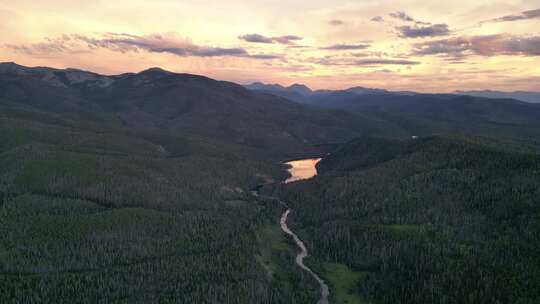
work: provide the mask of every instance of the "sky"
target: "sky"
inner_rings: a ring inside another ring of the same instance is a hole
[[[226,0],[152,0],[94,0],[0,0],[0,61],[11,61],[28,66],[49,66],[59,68],[77,68],[105,74],[136,72],[152,67],[159,67],[176,72],[199,74],[244,84],[256,81],[286,85],[301,83],[316,89],[337,89],[357,86],[427,92],[449,92],[457,90],[489,89],[506,91],[521,90],[540,91],[540,0],[454,0],[450,1],[420,0],[287,0]]]

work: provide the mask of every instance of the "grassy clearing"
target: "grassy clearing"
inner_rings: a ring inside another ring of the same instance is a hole
[[[279,257],[275,257],[281,252],[289,250],[289,248],[281,231],[278,225],[270,225],[262,228],[257,231],[257,239],[259,243],[261,249],[260,254],[256,256],[257,261],[264,267],[270,277],[273,277],[279,268],[278,261]]]
[[[337,304],[364,304],[368,302],[361,298],[359,295],[355,294],[355,285],[364,278],[367,273],[365,272],[355,272],[351,270],[344,264],[326,263],[324,264],[325,276],[331,288],[331,296]]]

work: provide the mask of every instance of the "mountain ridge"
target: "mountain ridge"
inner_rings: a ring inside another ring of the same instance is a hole
[[[259,82],[255,82],[244,86],[249,89],[264,91],[282,96],[291,96],[286,94],[291,94],[296,92],[293,87],[300,86],[307,88],[309,91],[305,90],[300,99],[298,96],[292,96],[295,101],[302,102],[306,102],[302,97],[309,95],[314,95],[329,94],[345,92],[361,95],[392,94],[401,95],[466,95],[476,97],[481,97],[493,99],[514,99],[520,101],[531,103],[540,103],[540,92],[530,91],[509,91],[509,92],[493,90],[472,90],[470,91],[460,90],[450,93],[424,93],[413,91],[394,91],[385,89],[373,88],[358,86],[342,89],[331,90],[327,89],[323,89],[313,90],[302,84],[296,84],[286,87],[279,84],[266,84]]]
[[[531,103],[540,103],[540,92],[530,91],[512,91],[504,92],[506,91],[488,90],[473,90],[471,91],[457,91],[454,93],[461,95],[467,95],[479,97],[483,97],[496,99],[509,98]]]
[[[152,68],[136,73],[129,73],[107,76],[95,73],[71,69],[57,69],[41,67],[31,68],[8,63],[0,65],[0,102],[24,105],[43,111],[54,112],[79,116],[110,116],[126,126],[137,128],[155,128],[194,134],[227,140],[269,150],[277,150],[288,153],[317,150],[312,145],[338,141],[342,142],[366,132],[365,121],[352,114],[341,111],[328,111],[307,107],[277,96],[250,91],[242,86],[231,82],[215,80],[204,76],[171,72],[158,68]]]
[[[78,118],[102,119],[132,128],[160,129],[187,134],[192,134],[242,144],[287,158],[305,154],[322,153],[320,145],[347,141],[355,137],[372,136],[405,137],[456,133],[466,135],[540,137],[540,106],[510,99],[494,100],[486,98],[448,94],[414,94],[410,92],[396,92],[358,87],[340,91],[312,90],[300,84],[292,85],[288,89],[278,85],[273,88],[284,88],[287,94],[277,94],[273,92],[248,89],[236,83],[216,80],[204,76],[171,72],[158,68],[150,68],[138,73],[127,73],[109,76],[74,69],[32,68],[7,63],[0,65],[0,103],[34,108],[41,111],[60,113]]]
[[[406,91],[394,92],[382,89],[374,89],[359,87],[355,87],[343,90],[317,90],[308,95],[296,94],[285,88],[271,91],[273,87],[266,87],[265,93],[277,95],[304,104],[327,109],[337,109],[359,114],[382,120],[389,125],[393,125],[411,135],[460,134],[495,136],[539,136],[538,132],[540,117],[540,105],[509,98],[501,98],[497,99],[456,94],[419,93]]]

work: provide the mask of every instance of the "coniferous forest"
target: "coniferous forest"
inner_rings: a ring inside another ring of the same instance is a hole
[[[516,101],[470,97],[447,100],[439,96],[406,97],[399,102],[411,102],[403,116],[393,100],[380,108],[337,109],[299,103],[265,92],[250,91],[238,85],[202,77],[152,69],[140,73],[104,76],[82,71],[29,68],[0,63],[0,303],[129,303],[294,304],[317,303],[321,297],[320,283],[309,272],[297,265],[298,243],[281,229],[280,217],[290,208],[287,224],[305,244],[308,255],[303,262],[329,286],[329,304],[462,303],[534,304],[540,302],[540,137],[537,130],[540,106]],[[315,177],[286,184],[288,159],[321,157]],[[429,114],[447,112],[447,120]]]
[[[316,298],[315,284],[293,267],[295,250],[280,232],[278,224],[281,208],[278,204],[258,201],[249,193],[250,187],[285,175],[280,166],[257,158],[245,147],[214,142],[199,138],[149,132],[139,132],[114,126],[69,120],[55,115],[3,107],[1,111],[0,190],[2,203],[0,210],[0,292],[3,303],[303,303]]]
[[[353,141],[318,163],[320,175],[313,179],[275,190],[295,207],[294,227],[312,249],[314,267],[331,276],[339,266],[345,274],[339,280],[349,280],[348,289],[343,293],[358,298],[358,302],[389,303],[536,303],[540,298],[540,216],[540,157],[535,143],[515,145],[507,142],[496,142],[483,138],[428,137],[420,139],[398,140],[374,139]]]

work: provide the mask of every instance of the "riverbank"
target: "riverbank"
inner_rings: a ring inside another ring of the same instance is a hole
[[[329,288],[323,279],[310,268],[304,264],[304,259],[309,256],[307,248],[301,239],[288,227],[287,222],[289,216],[293,209],[288,208],[282,215],[280,221],[280,225],[283,232],[292,237],[300,251],[298,253],[296,257],[296,264],[302,269],[313,277],[319,283],[321,296],[317,304],[328,304]],[[291,161],[286,163],[289,167],[288,172],[289,170],[290,177],[284,181],[285,184],[307,179],[311,178],[317,175],[316,165],[322,158],[310,158],[312,159],[307,159]]]

